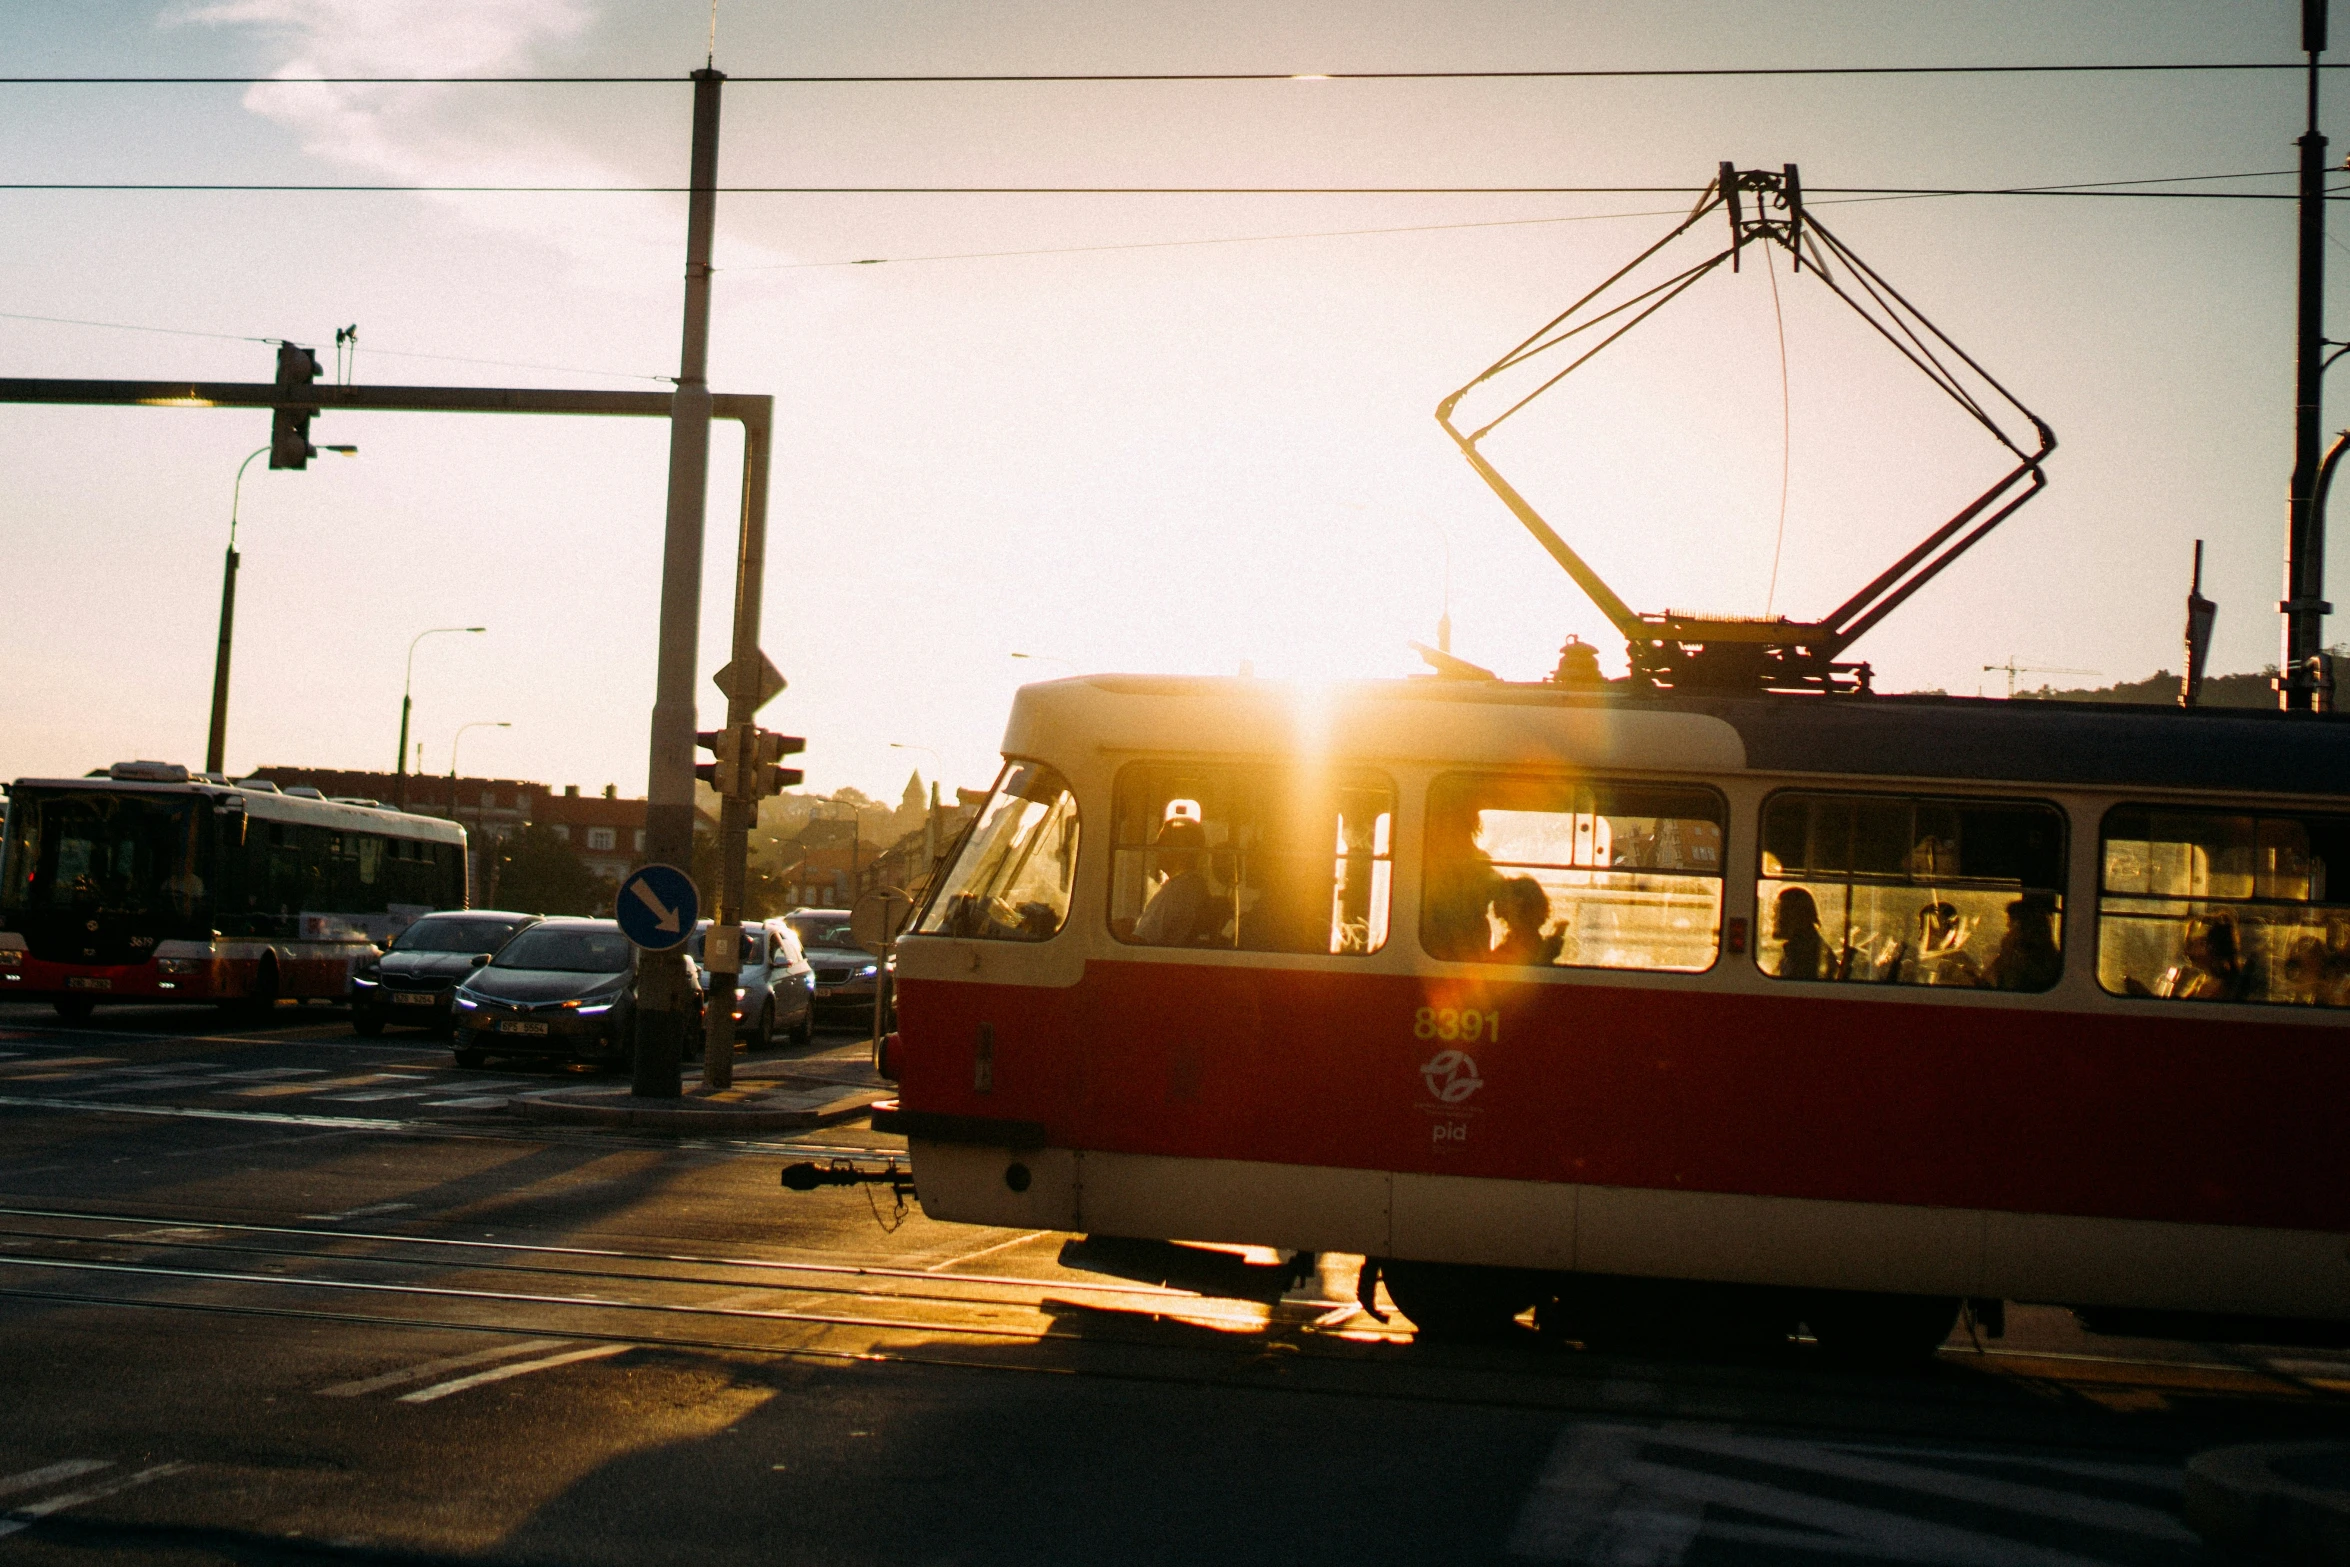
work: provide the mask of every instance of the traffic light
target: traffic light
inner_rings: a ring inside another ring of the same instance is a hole
[[[695,776],[723,797],[735,796],[740,792],[744,743],[752,732],[748,725],[696,733],[697,748],[712,752],[715,761],[695,765]]]
[[[715,760],[695,766],[695,775],[722,797],[754,801],[802,783],[802,771],[776,765],[782,757],[804,751],[805,739],[768,732],[747,723],[718,730],[697,733],[697,747],[709,751]]]
[[[318,454],[309,441],[309,424],[316,409],[279,407],[273,413],[269,466],[273,469],[304,469],[309,458]],[[313,350],[289,343],[278,345],[276,390],[280,400],[295,397],[309,389],[321,370]]]
[[[752,753],[749,759],[749,792],[752,799],[769,796],[802,784],[804,775],[801,769],[775,766],[782,757],[803,752],[805,739],[754,729]]]

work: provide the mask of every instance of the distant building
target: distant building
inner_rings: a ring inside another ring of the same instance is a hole
[[[593,873],[616,881],[645,860],[647,801],[618,798],[615,786],[607,785],[601,797],[583,797],[575,784],[541,800],[534,820],[549,827]],[[697,811],[697,831],[712,831],[716,824]]]

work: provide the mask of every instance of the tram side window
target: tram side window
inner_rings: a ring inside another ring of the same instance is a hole
[[[1715,963],[1722,905],[1725,804],[1711,789],[1679,785],[1558,778],[1533,779],[1454,774],[1436,780],[1429,795],[1421,932],[1423,947],[1439,959],[1532,965],[1699,972]]]
[[[969,834],[917,927],[919,933],[1015,941],[1043,941],[1058,933],[1066,919],[1077,863],[1079,824],[1076,797],[1056,770],[1033,762],[1008,762],[975,828]]]
[[[1136,763],[1122,769],[1116,781],[1109,924],[1115,938],[1131,944],[1362,956],[1384,947],[1390,923],[1394,790],[1390,781],[1377,773],[1189,763]]]
[[[1754,951],[1761,970],[1776,978],[2046,991],[2061,978],[2065,833],[2063,816],[2052,806],[2029,802],[1784,792],[1766,801],[1762,821],[1757,902],[1765,929]]]
[[[2332,885],[2331,865],[2350,865],[2350,817],[2192,810],[2124,804],[2105,817],[2099,925],[2099,984],[2110,993],[2130,996],[2350,1007],[2350,886]]]

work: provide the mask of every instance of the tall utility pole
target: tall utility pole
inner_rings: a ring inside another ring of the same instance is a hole
[[[2326,139],[2319,131],[2320,58],[2327,45],[2327,0],[2303,0],[2303,48],[2307,56],[2307,127],[2299,141],[2299,249],[2295,445],[2286,543],[2282,647],[2277,684],[2281,708],[2315,712],[2331,705],[2330,681],[2323,670],[2323,618],[2331,609],[2324,601],[2324,520],[2317,503],[2321,449],[2320,396],[2324,364],[2323,299]]]
[[[722,74],[708,67],[695,73],[687,247],[680,371],[674,395],[655,701],[651,716],[647,798],[647,858],[691,870],[693,837],[696,698],[694,676],[698,639],[711,403],[707,374],[710,281]],[[639,977],[638,1036],[632,1093],[674,1099],[680,1092],[680,1063],[691,1012],[691,985],[683,949],[645,955]]]

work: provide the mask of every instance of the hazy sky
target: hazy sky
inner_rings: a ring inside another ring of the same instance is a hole
[[[1457,457],[1430,415],[1437,399],[1672,225],[1676,197],[732,196],[720,198],[712,384],[778,399],[765,644],[792,684],[765,719],[807,737],[810,783],[894,794],[909,768],[983,782],[1016,685],[1082,668],[1331,677],[1411,673],[1440,612],[1448,547],[1456,651],[1516,678],[1538,678],[1573,631],[1621,668],[1621,642]],[[2214,74],[1742,80],[729,87],[720,175],[725,184],[1702,184],[1718,162],[1801,165],[1807,187],[2014,185],[2290,170],[2302,111],[2295,76]],[[2051,489],[1860,646],[1887,688],[2001,689],[2003,659],[2129,678],[2177,661],[2190,540],[2205,537],[2220,670],[2274,661],[2291,414],[2293,207],[2275,202],[1964,198],[1827,205],[1818,214],[2058,431]],[[230,764],[389,765],[406,647],[420,628],[485,623],[488,636],[429,638],[416,658],[416,737],[439,772],[462,722],[464,770],[642,792],[668,431],[657,422],[342,413],[312,431],[363,453],[246,480]],[[652,386],[676,370],[684,203],[670,196],[0,192],[0,357],[12,375],[268,380],[275,336],[320,345],[357,322],[361,382]],[[724,4],[717,63],[735,75],[973,71],[1261,71],[2293,59],[2293,2],[1566,4]],[[0,777],[73,773],[131,755],[201,761],[232,474],[268,431],[260,412],[0,408]],[[682,184],[691,89],[678,86],[0,87],[0,180]],[[1514,425],[1494,455],[1635,607],[1760,613],[1770,575],[1783,453],[1769,276],[1720,277]],[[0,54],[13,74],[670,74],[702,63],[703,0],[90,0],[0,7]],[[1789,512],[1776,609],[1816,616],[1875,573],[1996,470],[1981,436],[1894,376],[1889,356],[1782,272],[1792,399]],[[713,457],[703,674],[724,662],[740,444],[722,426]],[[184,337],[21,320],[30,315],[170,328]],[[2338,80],[2327,119],[2343,154],[2350,80]]]

